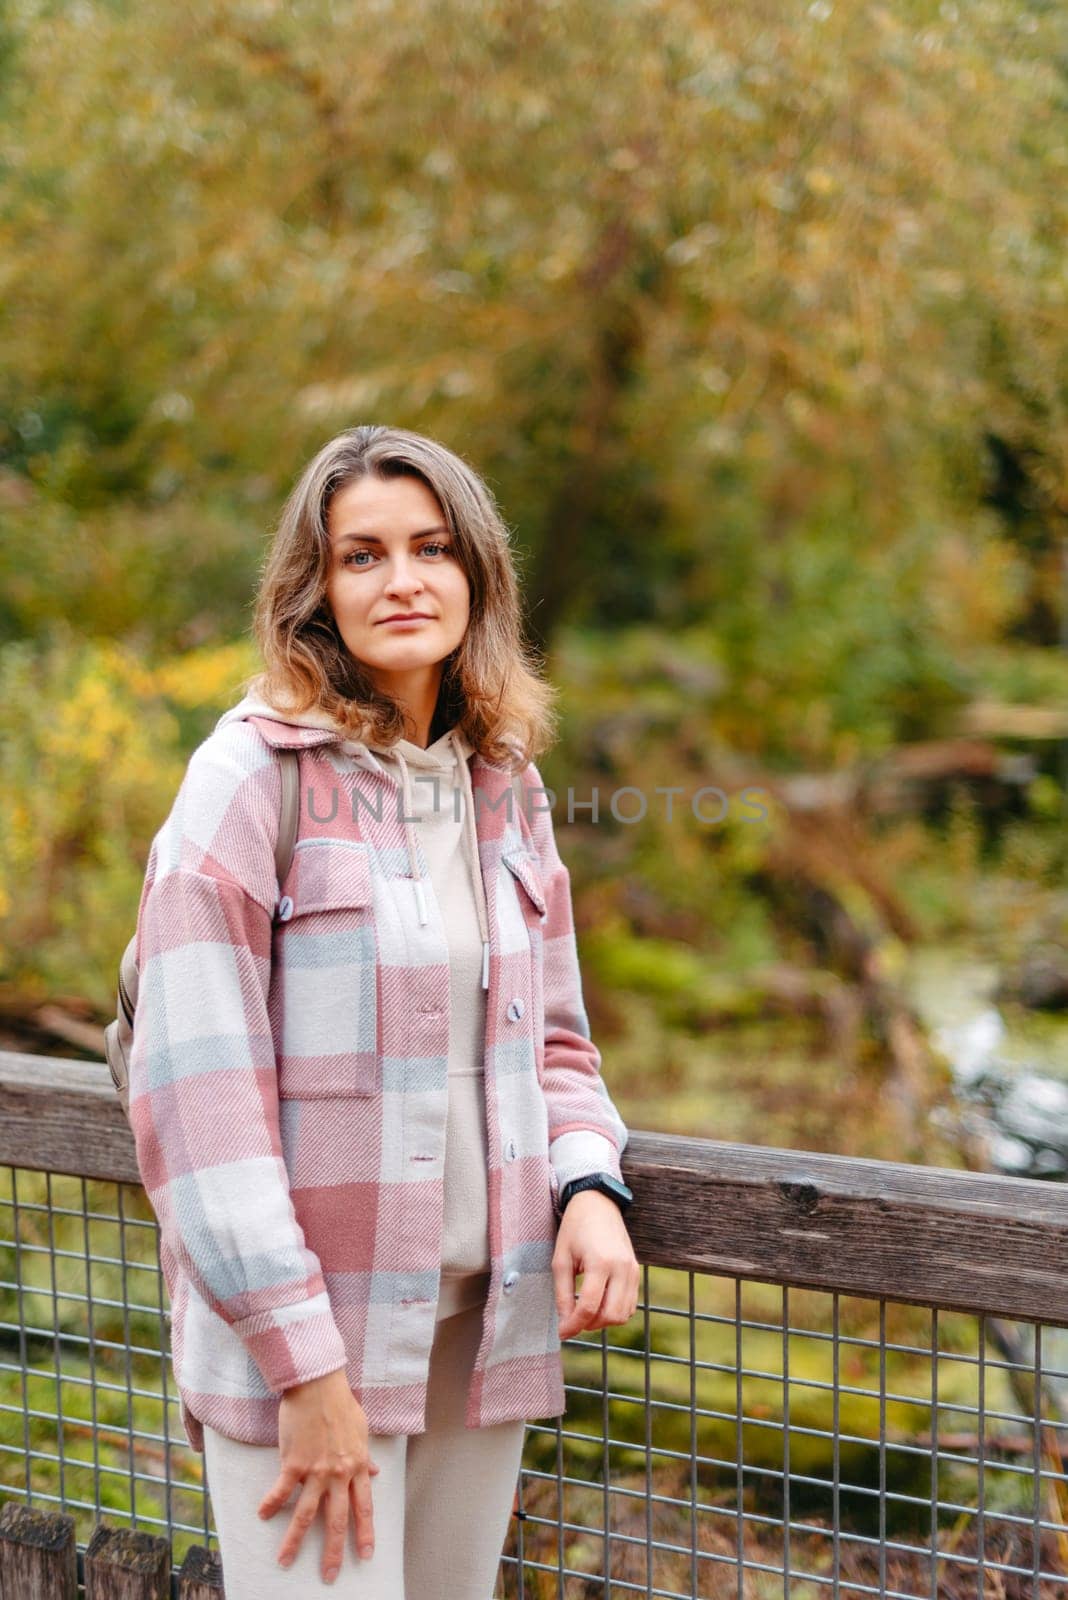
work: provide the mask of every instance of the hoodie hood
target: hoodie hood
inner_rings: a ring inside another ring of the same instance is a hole
[[[473,793],[469,761],[475,750],[457,724],[424,749],[406,738],[378,747],[350,739],[328,714],[317,708],[297,713],[282,711],[262,698],[255,682],[240,702],[220,716],[215,729],[237,721],[251,721],[273,747],[311,748],[333,742],[361,768],[380,776],[399,789],[411,877],[421,926],[429,921],[421,862],[414,831],[415,822],[434,826],[439,816],[449,816],[456,799],[443,799],[442,791],[460,789],[463,795],[462,844],[471,879],[478,915],[483,954],[481,988],[489,988],[489,937],[487,905],[479,857]],[[424,780],[415,792],[410,774],[413,769]]]

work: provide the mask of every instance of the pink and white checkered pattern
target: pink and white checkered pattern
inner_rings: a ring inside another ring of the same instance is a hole
[[[450,1001],[447,940],[429,876],[422,884],[432,915],[420,926],[396,788],[383,770],[321,728],[252,716],[221,723],[193,754],[170,814],[152,843],[138,915],[139,993],[131,1061],[131,1115],[142,1178],[161,1225],[163,1266],[171,1298],[173,1360],[189,1442],[203,1449],[202,1422],[247,1443],[276,1443],[279,1395],[290,1385],[343,1367],[375,1433],[421,1433],[440,1274]],[[466,1409],[467,1427],[562,1414],[564,1397],[551,1264],[562,1184],[591,1171],[619,1172],[628,1133],[605,1087],[582,1000],[569,882],[542,792],[517,806],[508,774],[472,756],[480,860],[491,928],[485,1067],[491,1281]],[[281,790],[275,746],[300,750],[301,813],[297,847],[280,895],[273,863]],[[540,792],[541,775],[529,764],[522,784]]]

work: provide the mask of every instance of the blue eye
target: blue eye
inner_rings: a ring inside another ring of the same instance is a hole
[[[355,557],[364,556],[373,557],[375,553],[367,549],[353,551],[342,558],[342,564],[362,567],[364,563],[355,561]],[[420,548],[420,553],[424,554],[430,550],[442,552],[448,554],[452,548],[451,544],[438,541],[429,541]]]

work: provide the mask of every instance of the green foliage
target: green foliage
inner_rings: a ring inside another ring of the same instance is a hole
[[[105,1012],[114,1004],[115,967],[133,930],[149,844],[174,800],[189,749],[234,698],[239,681],[253,666],[248,646],[207,648],[152,670],[119,646],[59,630],[42,642],[12,641],[0,648],[0,903],[4,928],[0,954],[0,985],[29,997],[60,993],[85,995]]]
[[[10,15],[0,216],[5,275],[0,451],[10,473],[3,517],[24,562],[7,629],[52,614],[53,575],[67,591],[71,555],[29,554],[35,536],[88,532],[74,582],[87,632],[112,627],[170,645],[183,608],[226,637],[240,630],[255,520],[268,520],[303,460],[334,430],[360,419],[390,419],[451,440],[487,473],[518,533],[532,590],[531,626],[545,643],[561,621],[714,626],[741,723],[793,682],[785,725],[828,680],[840,687],[827,713],[799,719],[810,747],[867,747],[934,721],[961,691],[945,649],[978,581],[1008,572],[1023,627],[1047,628],[1058,584],[1053,556],[1066,443],[1057,314],[1064,297],[1065,151],[1059,135],[1064,12],[999,0],[968,13],[927,0],[853,6],[626,5],[604,0],[527,8],[400,0],[388,15],[316,1],[128,7],[87,0],[38,24],[32,5]],[[1001,539],[1008,566],[975,561]],[[993,614],[983,624],[992,639],[1011,619]]]
[[[0,640],[25,638],[67,629],[83,635],[119,639],[139,654],[155,657],[226,638],[247,614],[264,542],[258,529],[250,526],[248,507],[188,500],[145,506],[121,499],[106,506],[82,509],[40,487],[23,484],[4,501],[4,484],[11,490],[16,480],[0,477]]]
[[[1068,653],[1026,646],[1018,643],[991,645],[976,654],[976,669],[985,692],[991,699],[1008,703],[1043,706],[1063,712],[1068,705]]]
[[[595,0],[527,6],[395,0],[388,13],[321,0],[44,6],[31,1],[6,12],[0,36],[0,256],[0,680],[6,792],[0,803],[1,980],[19,994],[82,993],[109,1011],[115,962],[131,926],[146,852],[194,744],[255,662],[244,638],[265,540],[297,471],[329,435],[360,420],[393,421],[445,439],[485,473],[513,530],[531,630],[564,694],[564,741],[545,761],[550,782],[605,794],[597,827],[577,815],[568,849],[595,1006],[669,1042],[661,1058],[683,1060],[718,1015],[750,1016],[764,965],[813,959],[782,886],[783,808],[748,811],[744,791],[757,780],[868,763],[901,742],[952,735],[968,701],[1065,704],[1068,670],[1056,648],[1063,540],[1066,157],[1061,128],[1065,10],[994,0],[975,10],[928,0],[840,5]],[[991,859],[978,823],[954,814],[934,841],[888,835],[930,926],[960,926]],[[1007,867],[1055,884],[1064,772],[1047,758],[1005,843]],[[673,819],[658,795],[637,824],[607,810],[613,788],[682,788]],[[872,906],[829,867],[826,878],[864,928]],[[689,798],[717,786],[728,799],[722,819],[698,818]]]

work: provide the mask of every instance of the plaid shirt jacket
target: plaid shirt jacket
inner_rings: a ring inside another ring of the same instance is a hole
[[[220,723],[192,755],[172,810],[151,846],[138,915],[139,992],[131,1057],[131,1118],[143,1182],[160,1223],[163,1269],[171,1301],[173,1362],[187,1437],[202,1451],[202,1422],[246,1443],[277,1444],[279,1398],[286,1388],[343,1367],[374,1433],[421,1433],[440,1274],[449,1028],[449,965],[445,932],[429,880],[430,920],[419,923],[396,786],[365,751],[323,728],[250,715]],[[527,764],[520,807],[508,773],[473,755],[470,768],[490,942],[484,1058],[491,1277],[465,1415],[468,1428],[562,1414],[565,1404],[551,1264],[562,1184],[587,1172],[619,1170],[628,1133],[605,1087],[583,1004],[567,869],[559,857],[538,769]],[[273,865],[282,787],[275,747],[300,750],[300,821],[292,865],[281,887]]]

